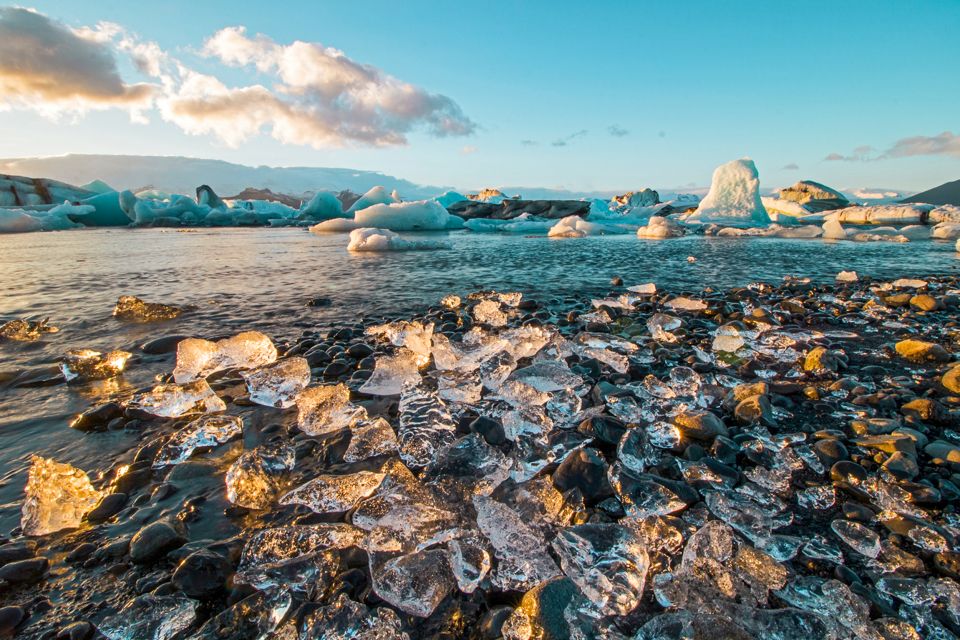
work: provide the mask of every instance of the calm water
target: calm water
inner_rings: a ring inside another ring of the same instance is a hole
[[[349,254],[345,235],[318,236],[298,229],[229,229],[192,232],[122,229],[0,236],[0,322],[24,316],[48,317],[61,331],[36,344],[0,343],[0,371],[49,368],[68,348],[123,349],[136,353],[138,345],[151,338],[175,333],[209,337],[255,328],[277,339],[296,338],[306,329],[321,328],[363,316],[411,312],[452,292],[462,294],[481,289],[519,290],[543,299],[573,295],[601,295],[608,291],[610,278],[619,274],[628,285],[651,281],[666,289],[738,286],[760,280],[775,282],[790,274],[830,281],[841,268],[881,278],[955,272],[960,265],[952,243],[863,244],[771,239],[687,238],[665,241],[638,241],[633,235],[575,239],[555,239],[456,233],[448,235],[453,250],[384,254]],[[148,385],[155,376],[172,370],[171,359],[131,362],[123,377],[113,381],[0,391],[0,534],[17,525],[25,470],[31,453],[49,455],[95,473],[108,469],[115,454],[136,445],[136,436],[121,432],[84,434],[67,428],[71,417],[109,396]],[[146,325],[126,324],[110,317],[116,298],[128,294],[159,302],[196,307],[175,321]],[[330,298],[332,306],[319,308],[305,306],[315,297]]]

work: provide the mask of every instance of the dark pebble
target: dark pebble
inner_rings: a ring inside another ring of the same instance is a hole
[[[481,416],[471,422],[469,427],[471,431],[477,433],[482,436],[487,443],[493,446],[498,446],[506,443],[506,439],[502,424],[496,420],[485,416]]]
[[[20,606],[7,606],[0,609],[0,635],[11,635],[15,629],[25,617],[25,612]]]
[[[92,523],[99,523],[107,520],[119,512],[126,504],[128,497],[126,493],[119,492],[109,494],[103,497],[91,511],[85,515],[86,520]]]
[[[168,552],[181,546],[188,540],[171,524],[163,521],[158,521],[144,527],[134,535],[130,542],[130,556],[133,563],[144,564],[152,562],[163,556]]]
[[[200,550],[188,555],[179,565],[172,576],[172,584],[190,598],[204,599],[214,596],[223,590],[232,568],[229,562],[219,554],[206,550]]]
[[[0,580],[13,584],[23,585],[28,584],[33,584],[40,581],[46,573],[49,566],[49,561],[43,557],[37,557],[9,563],[0,568]]]

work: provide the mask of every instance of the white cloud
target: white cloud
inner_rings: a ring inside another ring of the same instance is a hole
[[[960,158],[960,135],[956,135],[949,131],[945,131],[937,136],[917,136],[900,139],[886,152],[885,157],[904,157],[924,155],[944,155]]]

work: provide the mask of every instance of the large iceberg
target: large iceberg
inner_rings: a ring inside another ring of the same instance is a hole
[[[49,231],[82,228],[84,225],[74,221],[73,217],[88,215],[95,211],[94,207],[89,205],[73,205],[68,202],[46,209],[0,208],[0,233],[16,233],[36,231]]]
[[[835,220],[841,223],[866,225],[867,224],[901,224],[905,225],[924,224],[928,221],[929,214],[936,207],[932,205],[920,204],[857,206],[845,208],[831,213],[826,216],[826,220]]]
[[[770,218],[761,200],[759,189],[759,178],[757,169],[752,159],[744,158],[729,162],[718,167],[714,171],[709,192],[694,212],[690,215],[688,219],[703,222],[722,222],[729,225],[741,224],[756,225],[769,224]]]
[[[337,218],[343,218],[345,215],[343,211],[342,204],[333,192],[326,191],[319,191],[300,210],[300,215],[306,218],[323,220]]]
[[[463,228],[463,221],[460,217],[449,214],[445,208],[433,199],[420,201],[385,204],[374,204],[356,212],[353,219],[332,219],[310,227],[311,231],[317,233],[350,231],[361,228],[376,228],[394,231],[420,231]]]
[[[450,245],[444,241],[426,240],[406,240],[390,230],[371,228],[361,228],[352,230],[347,250],[357,252],[376,252],[409,251],[443,249],[449,249]]]
[[[582,238],[581,237],[613,234],[626,233],[630,230],[624,230],[614,226],[590,222],[576,215],[564,217],[550,228],[548,233],[548,237]]]
[[[399,202],[399,199],[393,197],[392,194],[388,194],[385,187],[381,186],[375,186],[369,190],[349,207],[348,213],[354,213],[377,204],[387,204]]]

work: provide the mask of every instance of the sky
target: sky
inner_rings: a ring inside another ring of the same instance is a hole
[[[379,171],[425,184],[475,189],[487,186],[531,186],[590,191],[706,186],[716,165],[745,155],[755,159],[764,188],[812,178],[837,188],[875,187],[919,191],[960,177],[960,0],[786,2],[755,1],[447,2],[356,0],[351,2],[87,1],[32,0],[0,9],[0,158],[90,153],[193,156],[254,165],[343,167]]]

